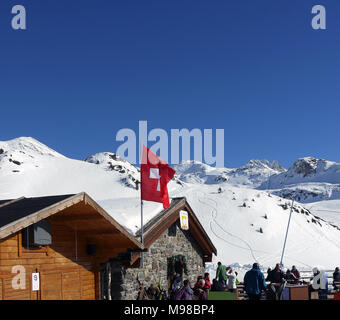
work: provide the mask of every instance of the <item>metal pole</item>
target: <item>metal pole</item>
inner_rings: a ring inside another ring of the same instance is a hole
[[[143,226],[143,200],[141,200],[141,241],[142,247],[144,250],[144,243]],[[144,266],[144,254],[142,251],[141,256],[141,268],[145,267]]]
[[[290,224],[293,208],[294,203],[294,199],[293,198],[292,203],[289,217],[286,233],[284,243],[281,259],[281,260],[280,264],[282,268],[283,264],[283,260],[286,244],[287,239],[288,235],[288,231],[289,231]]]
[[[144,243],[143,218],[143,209],[142,190],[142,185],[143,187],[142,178],[142,174],[143,156],[143,151],[144,147],[142,142],[140,138],[140,140],[140,181],[140,186],[141,204],[141,221],[140,238],[142,246],[142,249],[144,249]],[[144,268],[144,254],[142,251],[141,256],[141,260],[140,267],[143,268]],[[146,156],[148,156],[147,154]]]

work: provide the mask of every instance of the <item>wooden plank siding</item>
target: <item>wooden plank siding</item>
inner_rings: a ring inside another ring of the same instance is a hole
[[[100,299],[100,282],[99,265],[104,263],[129,249],[141,249],[142,245],[91,198],[85,192],[74,195],[53,196],[32,198],[22,198],[1,202],[0,217],[0,299],[36,300],[40,299],[49,300],[85,300]],[[26,249],[22,245],[22,229],[41,220],[47,220],[51,223],[52,245]],[[24,266],[26,273],[25,288],[13,289],[12,281],[16,274],[11,272],[14,266]],[[32,275],[35,271],[40,274],[40,291],[32,291]],[[88,244],[96,244],[96,255],[89,255],[86,249]]]
[[[59,222],[55,224],[51,218],[52,238],[52,245],[44,247],[40,249],[28,250],[22,247],[21,231],[3,240],[0,240],[0,299],[13,300],[34,300],[38,299],[51,300],[61,299],[66,300],[70,299],[75,300],[91,300],[99,298],[99,285],[98,281],[99,277],[97,265],[102,262],[106,262],[109,258],[115,257],[122,248],[118,250],[102,249],[99,248],[98,253],[95,257],[89,256],[86,252],[86,245],[88,242],[85,236],[77,234],[77,241],[75,231]],[[21,265],[25,267],[26,271],[26,289],[18,289],[16,290],[12,288],[12,280],[16,274],[12,272],[12,266]],[[31,291],[31,274],[35,272],[40,272],[40,284],[41,292],[39,297],[39,292]]]

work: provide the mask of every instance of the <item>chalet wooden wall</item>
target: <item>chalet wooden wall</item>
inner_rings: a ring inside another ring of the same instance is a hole
[[[0,299],[17,299],[21,300],[54,299],[99,299],[99,263],[107,261],[108,258],[116,256],[114,252],[100,252],[95,256],[89,256],[86,252],[86,247],[87,241],[84,236],[77,234],[77,241],[75,230],[65,225],[60,222],[56,223],[51,219],[47,219],[51,221],[52,233],[52,245],[36,250],[27,250],[22,247],[21,231],[7,238],[0,241]],[[15,275],[12,271],[12,267],[17,265],[25,266],[26,272],[26,289],[12,289],[12,280]],[[31,285],[32,281],[31,278],[33,272],[40,272],[40,291],[31,291]]]

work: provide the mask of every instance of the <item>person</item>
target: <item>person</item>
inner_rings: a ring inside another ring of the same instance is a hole
[[[297,269],[295,265],[293,265],[291,271],[292,275],[293,273],[294,275],[297,280],[298,283],[300,280],[300,273]]]
[[[285,277],[286,277],[287,283],[292,284],[298,284],[298,280],[294,274],[291,270],[287,269]]]
[[[248,271],[245,275],[244,280],[245,290],[250,300],[260,300],[262,291],[266,289],[266,284],[265,279],[263,274],[260,270],[259,265],[258,263],[254,263],[252,269]]]
[[[197,281],[194,287],[194,294],[198,300],[207,300],[207,292],[204,290],[205,282],[202,276],[199,276],[197,279]]]
[[[223,264],[220,262],[218,262],[218,266],[216,271],[216,275],[215,279],[216,279],[225,287],[227,284],[227,273],[226,275],[227,270],[225,265],[221,265]]]
[[[340,290],[340,286],[338,285],[337,287],[336,283],[339,283],[340,285],[340,274],[339,267],[336,267],[334,272],[333,275],[333,285],[334,289],[338,289],[339,288]]]
[[[281,270],[281,266],[278,262],[275,267],[270,273],[267,278],[270,283],[269,289],[270,288],[269,294],[269,298],[273,299],[274,300],[281,300],[282,294],[285,287],[285,280],[286,276],[284,272]]]
[[[208,292],[211,288],[212,285],[210,279],[210,275],[209,273],[205,273],[204,276],[205,285],[204,286],[204,290]]]
[[[230,267],[227,273],[228,281],[228,288],[230,292],[235,292],[236,288],[237,290],[236,279],[236,275],[237,277],[236,271],[235,273],[231,267]]]
[[[190,284],[189,280],[185,279],[183,283],[183,287],[179,290],[175,297],[175,300],[193,300],[194,294],[194,292],[191,287]]]
[[[181,288],[182,286],[182,279],[181,275],[174,272],[174,274],[172,280],[171,288],[170,299],[173,300],[174,300],[176,295]]]
[[[269,283],[270,279],[269,281],[270,277],[270,276],[272,269],[269,267],[267,270],[267,274],[266,281],[268,281]]]
[[[272,283],[281,283],[283,282],[285,278],[285,274],[284,273],[281,269],[281,267],[279,263],[277,263],[274,269],[270,271],[270,272],[267,278],[268,278],[268,281]]]
[[[224,291],[224,290],[220,282],[217,281],[217,279],[213,279],[213,282],[211,287],[211,291]]]
[[[155,287],[152,283],[149,288],[148,288],[146,292],[150,300],[159,300],[159,291],[157,287]]]

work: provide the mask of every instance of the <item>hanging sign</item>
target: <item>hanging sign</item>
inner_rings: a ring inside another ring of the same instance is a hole
[[[189,222],[188,215],[187,211],[181,210],[179,214],[180,214],[180,225],[182,230],[188,230],[189,228]]]
[[[32,291],[39,291],[40,287],[40,282],[39,273],[32,273]]]

